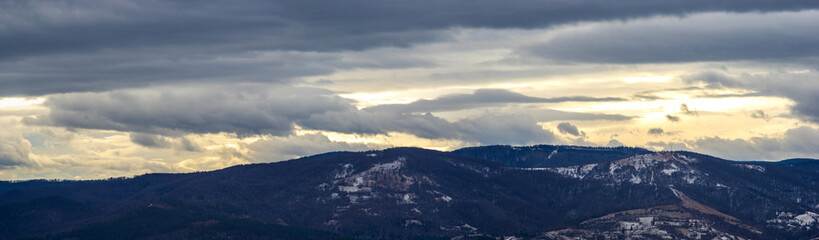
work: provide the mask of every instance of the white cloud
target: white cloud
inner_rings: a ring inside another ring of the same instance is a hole
[[[785,158],[800,157],[819,157],[819,128],[804,126],[787,130],[781,137],[755,137],[748,139],[733,139],[716,136],[700,138],[693,140],[686,140],[685,143],[695,150],[708,154],[712,154],[716,156],[734,160],[781,160]]]
[[[293,135],[285,137],[272,137],[259,140],[248,145],[249,149],[253,150],[252,157],[253,162],[267,162],[285,160],[328,152],[339,151],[362,151],[374,149],[382,149],[390,147],[390,145],[373,143],[350,143],[330,140],[327,136],[319,133],[311,133],[302,135]]]

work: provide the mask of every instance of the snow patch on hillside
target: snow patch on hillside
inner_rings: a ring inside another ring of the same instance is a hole
[[[817,223],[819,223],[819,214],[810,211],[806,211],[805,213],[797,215],[795,213],[787,212],[778,212],[776,218],[766,221],[770,225],[782,229],[786,229],[803,228],[810,229],[816,227]]]
[[[551,159],[555,154],[557,154],[559,148],[560,147],[556,148],[548,155],[547,159]]]
[[[589,173],[598,165],[596,164],[588,164],[586,165],[582,165],[565,167],[545,168],[522,168],[523,170],[536,171],[549,171],[557,173],[561,175],[573,178],[583,179]]]
[[[353,165],[351,164],[345,164],[341,167],[343,168],[337,173],[336,172],[335,178],[338,179],[344,178],[350,175],[354,170]]]
[[[637,171],[654,166],[660,163],[669,162],[678,162],[684,164],[686,164],[698,161],[697,160],[681,154],[671,153],[655,153],[651,154],[646,154],[633,156],[628,158],[612,162],[609,169],[611,173],[618,169],[628,166],[632,167]],[[674,168],[666,169],[669,171],[668,175],[679,170],[679,166],[672,164],[670,165]]]
[[[737,164],[738,166],[753,170],[757,171],[762,172],[764,173],[766,170],[766,168],[762,166],[749,164]]]
[[[378,175],[391,175],[399,171],[406,161],[406,158],[402,157],[392,162],[376,164],[369,169],[360,173],[353,175],[351,175],[354,169],[352,169],[352,164],[345,164],[340,172],[335,175],[335,178],[340,180],[334,181],[334,185],[340,181],[347,184],[338,186],[338,191],[350,193],[359,192],[370,192]],[[413,178],[409,177],[400,178],[402,184],[409,185],[413,184]]]
[[[663,173],[669,176],[670,176],[675,172],[679,172],[680,170],[680,168],[673,163],[671,163],[669,168],[662,170]]]
[[[635,184],[640,184],[642,182],[642,178],[639,177],[635,175],[632,175],[632,176],[629,181]]]
[[[373,167],[368,170],[368,172],[381,171],[391,171],[398,170],[403,166],[406,161],[406,157],[399,157],[398,160],[388,163],[383,163],[374,165]]]
[[[679,153],[671,153],[663,152],[661,153],[653,153],[634,156],[616,161],[563,167],[533,168],[522,168],[522,170],[537,171],[550,171],[566,177],[580,179],[593,179],[602,180],[608,183],[613,184],[629,183],[636,184],[657,184],[657,180],[667,184],[679,183],[688,184],[706,184],[707,180],[707,174],[696,169],[692,164],[698,162],[698,159]]]

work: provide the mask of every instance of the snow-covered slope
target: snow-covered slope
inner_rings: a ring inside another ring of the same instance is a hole
[[[701,166],[696,166],[701,160],[696,157],[677,152],[657,152],[659,153],[642,154],[615,161],[563,167],[541,168],[524,168],[528,170],[537,170],[554,172],[567,177],[582,179],[592,179],[601,180],[611,184],[620,184],[625,183],[659,185],[690,184],[720,187],[729,187],[717,179],[709,178],[709,172],[702,170]],[[749,164],[735,163],[726,166],[746,170],[753,170],[757,172],[764,172],[766,167]]]

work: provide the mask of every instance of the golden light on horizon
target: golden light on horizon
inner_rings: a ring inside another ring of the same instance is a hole
[[[44,98],[0,98],[0,109],[5,108],[19,108],[37,105],[44,103],[47,100]]]

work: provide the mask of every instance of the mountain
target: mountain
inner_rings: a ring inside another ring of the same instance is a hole
[[[536,167],[552,167],[567,166],[600,162],[621,159],[640,154],[646,154],[652,152],[643,148],[623,147],[600,147],[566,146],[540,145],[520,147],[521,146],[493,145],[495,146],[471,147],[459,149],[451,153],[462,156],[489,160],[503,163],[508,166],[513,167],[529,168]]]
[[[815,172],[819,172],[819,161],[816,161],[816,159],[797,158],[795,159],[790,159],[777,162],[775,164],[793,167],[805,170],[810,170]]]
[[[181,174],[150,174],[129,178],[88,181],[48,181],[0,182],[0,239],[202,239],[328,239],[345,238],[368,239],[494,239],[509,235],[524,239],[562,239],[566,238],[609,239],[627,238],[807,239],[819,237],[819,177],[810,158],[777,162],[736,162],[690,152],[654,152],[637,148],[603,148],[539,145],[530,147],[491,146],[460,149],[450,153],[414,148],[400,148],[363,152],[335,152],[282,162],[236,166],[216,171]]]

